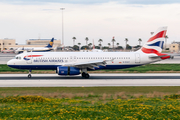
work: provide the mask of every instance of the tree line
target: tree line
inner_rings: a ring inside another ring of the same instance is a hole
[[[126,45],[124,49],[122,46],[121,47],[119,43],[116,43],[116,47],[115,48],[115,43],[116,41],[114,36],[111,41],[112,42],[107,44],[108,46],[109,47],[105,46],[102,46],[102,44],[103,40],[101,39],[98,40],[99,43],[98,46],[95,46],[95,49],[119,49],[124,50],[122,49],[131,50],[132,48],[133,47],[129,45],[128,42],[129,41],[128,38],[124,38],[126,39],[124,40]],[[88,43],[89,39],[88,37],[85,38],[86,44],[86,45],[81,46],[81,43],[77,43],[77,45],[75,44],[76,38],[76,37],[71,38],[73,39],[73,49],[75,50],[79,50],[79,48],[84,49],[92,49],[93,48],[93,44],[92,43]],[[141,45],[142,39],[140,38],[138,39],[139,45],[135,46],[137,47],[140,47]]]

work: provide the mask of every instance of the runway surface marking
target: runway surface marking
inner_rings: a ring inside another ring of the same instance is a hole
[[[86,87],[105,86],[180,86],[180,74],[178,73],[154,73],[156,74],[151,73],[147,74],[148,73],[140,73],[136,74],[90,74],[90,79],[85,79],[80,76],[59,76],[56,74],[32,74],[32,78],[27,78],[27,74],[0,74],[0,87],[83,87],[81,86]]]

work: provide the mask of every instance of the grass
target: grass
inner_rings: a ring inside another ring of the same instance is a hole
[[[93,71],[89,71],[89,73],[143,73],[152,72],[150,73],[155,72],[172,72],[170,73],[176,72],[180,72],[180,64],[149,64],[145,65],[131,68],[124,69],[108,70],[101,70]],[[11,68],[6,65],[0,65],[0,73],[28,73],[28,70],[22,70]],[[32,73],[55,73],[55,71],[49,70],[33,70]]]
[[[126,96],[130,95],[131,96],[140,94],[143,95],[147,95],[147,93],[150,97],[150,94],[172,94],[180,93],[180,86],[161,86],[163,87],[151,86],[145,87],[141,86],[143,87],[6,87],[1,87],[0,90],[0,97],[12,96],[21,95],[36,95],[46,97],[51,97],[58,98],[56,97],[62,98],[62,95],[71,98],[75,96],[79,96],[94,95],[103,96],[103,94],[109,95],[112,96],[119,94],[122,94]]]
[[[156,87],[46,87],[30,87],[26,88],[22,87],[6,88],[0,88],[0,119],[65,119],[71,119],[75,120],[78,119],[87,120],[102,119],[106,120],[123,119],[125,120],[142,119],[146,120],[151,119],[161,119],[165,118],[174,119],[180,119],[180,90],[180,86],[166,86],[160,87],[154,86]]]
[[[8,97],[0,98],[0,119],[59,119],[88,120],[100,119],[107,120],[138,120],[145,119],[143,120],[154,119],[180,119],[180,102],[179,97],[172,97],[175,96],[180,96],[180,95],[167,95],[162,98],[155,97],[149,98],[141,96],[139,98],[123,99],[120,95],[116,98],[110,98],[112,99],[107,98],[95,100],[96,99],[89,98],[89,96],[85,97],[71,98],[72,99],[66,98],[47,98],[40,96],[12,96]]]

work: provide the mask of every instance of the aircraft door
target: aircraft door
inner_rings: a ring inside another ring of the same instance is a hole
[[[135,53],[135,63],[140,63],[140,54],[139,53]]]
[[[28,53],[27,54],[26,58],[27,64],[32,64],[32,60],[33,56],[32,58],[32,52],[30,52]]]

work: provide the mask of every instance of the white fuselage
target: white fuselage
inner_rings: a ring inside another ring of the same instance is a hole
[[[43,52],[52,50],[52,48],[44,47],[25,47],[23,48],[17,48],[19,49],[15,50],[15,53],[21,53],[25,51],[30,51],[39,52]]]
[[[86,63],[93,61],[102,60],[109,60],[106,65],[107,66],[100,66],[96,68],[96,67],[93,69],[120,69],[138,66],[154,62],[161,60],[160,58],[152,59],[148,57],[155,54],[146,54],[140,51],[137,52],[28,52],[17,55],[15,59],[10,60],[7,64],[11,67],[20,69],[39,70],[56,70],[58,66],[63,66],[67,64]]]

